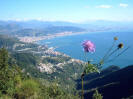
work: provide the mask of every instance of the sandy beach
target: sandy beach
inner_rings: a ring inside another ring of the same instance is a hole
[[[27,43],[32,43],[36,42],[40,40],[44,40],[53,38],[58,37],[67,36],[81,34],[86,33],[88,32],[75,32],[77,33],[69,32],[63,32],[63,33],[49,34],[45,36],[33,37],[26,36],[24,37],[18,37],[20,41]]]

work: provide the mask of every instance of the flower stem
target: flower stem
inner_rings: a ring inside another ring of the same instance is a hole
[[[84,81],[82,76],[82,94],[81,99],[84,99]]]
[[[85,62],[87,62],[87,53],[85,51],[84,55],[85,59]]]
[[[113,48],[115,44],[115,41],[114,41],[112,46],[110,48],[105,55],[102,60],[104,61],[105,60],[107,56]]]
[[[103,60],[105,61],[106,60],[117,51],[120,49],[118,48],[116,49],[106,57],[107,58]]]
[[[114,58],[113,59],[108,61],[109,62],[113,61],[118,57],[121,55],[131,47],[129,45],[127,48],[120,53]]]

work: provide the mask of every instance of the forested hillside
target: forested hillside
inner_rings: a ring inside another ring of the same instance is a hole
[[[3,99],[37,99],[69,99],[74,98],[72,99],[77,99],[79,98],[77,94],[77,96],[75,96],[69,93],[56,82],[49,82],[49,81],[44,79],[38,78],[33,77],[28,74],[25,74],[25,72],[21,70],[21,68],[15,63],[13,59],[8,53],[6,49],[2,48],[0,50],[0,98]],[[7,59],[11,58],[10,59],[10,60]]]
[[[80,77],[82,70],[82,64],[84,64],[83,62],[79,60],[73,59],[69,56],[66,55],[62,53],[57,52],[50,48],[47,48],[45,45],[41,46],[36,44],[28,43],[24,43],[19,41],[15,38],[7,36],[1,35],[0,38],[0,47],[3,48],[3,47],[7,49],[11,58],[9,58],[9,62],[11,60],[13,60],[15,64],[19,66],[24,73],[30,75],[28,76],[44,79],[50,82],[56,82],[69,92],[75,93],[76,87],[75,89],[76,84],[75,80]],[[11,61],[10,63],[12,63]]]

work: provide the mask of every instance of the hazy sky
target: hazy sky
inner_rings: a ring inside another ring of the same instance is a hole
[[[0,20],[30,20],[35,19],[47,21],[69,21],[78,22],[94,20],[107,20],[126,21],[133,21],[133,0],[0,0]]]

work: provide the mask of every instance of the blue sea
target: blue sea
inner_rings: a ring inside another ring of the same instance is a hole
[[[119,50],[107,60],[106,60],[104,65],[103,66],[104,68],[111,65],[115,65],[117,66],[124,67],[129,65],[133,65],[133,32],[131,31],[127,31],[129,32],[97,32],[87,33],[75,35],[59,37],[54,38],[46,40],[39,41],[38,43],[41,44],[46,44],[50,47],[54,47],[56,48],[55,50],[66,54],[72,57],[73,58],[79,59],[85,61],[92,60],[92,63],[98,63],[106,53],[112,45],[114,41],[113,39],[114,37],[118,37],[118,40],[116,42],[114,47],[112,51],[116,49],[118,44],[121,43],[125,44],[124,45],[124,48]],[[90,40],[95,44],[96,48],[96,49],[95,53],[87,53],[87,55],[86,56],[83,50],[82,43],[85,40]],[[120,53],[126,49],[127,47],[131,47],[123,53],[123,54],[116,58],[115,57]],[[112,60],[113,58],[113,61],[109,61]]]

